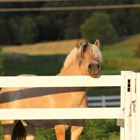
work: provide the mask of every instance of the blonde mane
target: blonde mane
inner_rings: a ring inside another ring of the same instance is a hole
[[[93,54],[94,58],[100,63],[101,63],[103,59],[102,54],[99,48],[100,47],[98,47],[94,44],[92,44],[88,43],[88,46],[87,51],[89,54]],[[80,48],[79,48],[78,52],[77,50],[76,58],[80,56],[81,55],[82,47]]]
[[[73,62],[74,63],[76,59],[80,56],[81,57],[82,48],[81,46],[78,50],[76,47],[72,50],[71,51],[67,56],[63,64],[63,66],[61,70],[61,71],[65,69],[65,67],[66,69],[68,65]],[[92,44],[88,43],[88,48],[87,49],[89,50],[87,50],[89,54],[93,54],[94,58],[100,63],[101,63],[103,58],[102,57],[101,51],[100,51],[99,47],[98,47],[94,44]]]
[[[92,46],[88,48],[90,48],[90,54],[91,52],[94,53],[94,56],[96,60],[100,63],[101,63],[103,59],[102,54],[99,48],[100,47],[98,47],[94,44],[88,44]]]
[[[75,61],[75,57],[77,53],[78,49],[76,47],[72,50],[71,51],[67,56],[63,64],[63,66],[61,70],[61,71],[67,67],[71,62]]]

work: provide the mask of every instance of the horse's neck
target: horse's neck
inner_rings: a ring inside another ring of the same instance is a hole
[[[81,75],[81,72],[79,68],[79,66],[76,62],[74,63],[69,64],[66,68],[62,69],[62,71],[57,75],[63,76],[63,75],[67,76],[68,74],[68,76]]]
[[[65,99],[64,94],[61,95],[64,100],[67,100],[69,98],[70,100],[69,101],[71,105],[71,107],[75,107],[73,106],[80,107],[87,107],[86,97],[87,95],[87,88],[85,87],[67,87],[69,88],[66,88],[70,90],[66,93],[68,93]],[[79,75],[80,77],[81,73],[81,72],[79,68],[79,65],[75,63],[72,64],[67,66],[67,68],[63,69],[62,70],[58,75],[59,76],[77,76]],[[72,94],[69,94],[70,93]]]

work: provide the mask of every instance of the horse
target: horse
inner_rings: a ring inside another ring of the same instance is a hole
[[[0,92],[0,109],[9,108],[88,108],[87,97],[87,87],[56,87],[50,88],[46,87],[42,88],[30,88],[24,87],[18,88],[2,88]],[[4,134],[4,140],[34,140],[36,132],[36,127],[48,129],[55,129],[56,136],[57,140],[65,140],[65,133],[68,128],[71,132],[70,139],[73,140],[78,140],[84,128],[84,120],[65,120],[67,119],[59,120],[49,120],[0,120],[3,127]],[[89,75],[94,78],[98,77],[101,67],[102,58],[102,54],[99,48],[101,42],[97,39],[93,44],[86,42],[81,42],[77,40],[75,47],[67,56],[60,71],[56,76],[76,76]],[[24,74],[18,76],[38,76],[36,75]]]

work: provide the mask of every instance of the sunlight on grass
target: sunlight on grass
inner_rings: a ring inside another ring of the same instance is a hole
[[[58,41],[39,43],[27,45],[8,46],[2,47],[2,53],[9,52],[7,53],[11,52],[20,53],[31,55],[40,55],[57,54],[68,54],[75,46],[76,40],[66,40],[62,41]],[[114,57],[132,57],[132,51],[140,41],[139,42],[140,36],[140,34],[127,38],[129,39],[127,39],[123,40],[123,41],[112,44],[106,45],[102,45],[101,47],[102,53],[103,51],[104,58],[108,58],[113,56]],[[83,40],[82,38],[81,40]]]
[[[70,51],[71,50],[75,47],[76,41],[77,40],[69,40],[65,41],[57,41],[45,43],[40,43],[28,45],[14,46],[7,46],[2,48],[2,52],[5,53],[13,52],[18,53],[26,54],[31,55],[46,55],[50,54],[48,55],[55,54],[68,54]]]
[[[2,49],[2,53],[10,53],[14,52],[15,53],[20,53],[17,55],[14,54],[14,56],[18,56],[18,61],[20,57],[21,58],[19,54],[25,54],[26,58],[25,60],[24,58],[24,63],[20,65],[25,65],[30,62],[33,65],[35,63],[38,65],[44,65],[44,63],[47,67],[49,64],[49,68],[45,71],[50,74],[49,70],[50,71],[51,71],[55,68],[50,68],[54,62],[62,64],[65,58],[65,57],[75,46],[76,40],[66,40],[64,41],[56,41],[52,42],[40,43],[30,45],[12,46],[3,47]],[[102,45],[101,48],[104,60],[103,59],[102,69],[100,74],[120,74],[121,70],[123,70],[140,71],[140,58],[135,58],[134,55],[134,50],[139,42],[140,36],[140,34],[132,36],[124,40],[119,42],[107,45]],[[5,55],[6,58],[3,59],[7,60],[5,63],[9,63],[13,68],[16,64],[15,58],[13,58],[9,57],[13,55]],[[14,61],[14,65],[11,64],[12,61]],[[37,73],[41,74],[41,70],[40,72],[38,71]],[[26,54],[27,55],[29,56],[27,58]],[[17,63],[20,63],[19,60]],[[4,65],[8,66],[8,64]],[[55,55],[58,54],[60,55]],[[62,55],[63,54],[64,54],[66,55]],[[56,61],[59,60],[58,62]]]
[[[116,58],[132,58],[133,56],[133,52],[130,50],[122,50],[118,49],[120,50],[114,50],[102,51],[103,57],[104,59],[108,59],[111,58],[109,59]]]

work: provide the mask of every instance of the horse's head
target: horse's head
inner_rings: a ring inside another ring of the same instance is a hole
[[[77,54],[77,58],[76,60],[79,64],[81,71],[83,75],[89,75],[93,77],[97,77],[101,68],[102,55],[99,49],[100,43],[99,39],[98,41],[97,39],[94,44],[91,44],[87,42],[83,42],[81,43],[78,41],[77,40],[76,47],[78,50]]]

